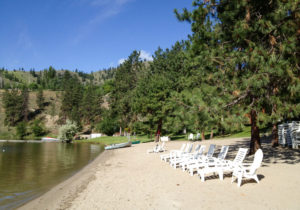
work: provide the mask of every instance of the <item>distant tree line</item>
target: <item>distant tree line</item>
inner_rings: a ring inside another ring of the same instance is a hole
[[[80,83],[84,84],[88,84],[93,83],[91,84],[98,85],[103,84],[106,80],[110,80],[114,77],[116,69],[114,68],[104,69],[100,71],[93,73],[86,73],[82,71],[77,70],[77,68],[74,72],[67,70],[57,70],[51,66],[49,68],[39,71],[34,70],[36,69],[30,69],[28,73],[22,68],[19,70],[10,71],[4,68],[0,68],[0,89],[4,89],[17,88],[21,89],[25,86],[30,90],[37,90],[41,88],[44,90],[60,91],[64,89],[65,79],[64,73],[68,72],[68,74],[74,75],[79,79]],[[18,72],[22,72],[22,74],[18,74]]]

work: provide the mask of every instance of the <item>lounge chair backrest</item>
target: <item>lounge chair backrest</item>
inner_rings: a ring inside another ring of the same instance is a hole
[[[187,153],[190,148],[190,145],[192,144],[188,143],[185,148],[184,152]]]
[[[238,152],[234,160],[233,161],[233,162],[238,164],[242,163],[245,158],[245,157],[247,153],[248,149],[244,148],[239,148]]]
[[[201,156],[202,156],[206,147],[205,145],[201,145],[195,156],[196,159]]]
[[[200,144],[198,144],[195,148],[195,152],[199,152],[198,151],[200,148]]]
[[[206,147],[205,145],[201,145],[198,153],[201,155],[203,155],[204,152]]]
[[[191,153],[191,152],[193,148],[193,144],[190,144],[190,146],[188,150],[187,149],[187,153]]]
[[[214,153],[216,145],[215,144],[211,144],[207,153],[207,157],[212,157]]]
[[[186,144],[184,144],[186,143],[182,144],[182,147],[181,145],[180,151],[184,151]]]
[[[249,173],[251,174],[255,174],[257,169],[261,166],[262,161],[263,157],[263,153],[261,149],[258,149],[255,154],[254,156],[254,160],[250,168],[250,169]]]
[[[224,160],[227,154],[229,147],[230,146],[222,146],[222,147],[219,154],[218,155],[218,159]]]

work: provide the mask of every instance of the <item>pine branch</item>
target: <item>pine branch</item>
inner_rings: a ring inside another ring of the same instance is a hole
[[[224,106],[224,108],[227,108],[232,106],[238,103],[242,100],[244,99],[249,95],[250,91],[251,90],[247,90],[245,93],[230,103]]]

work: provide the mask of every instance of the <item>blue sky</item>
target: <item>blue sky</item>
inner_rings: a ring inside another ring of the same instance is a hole
[[[177,41],[187,38],[190,33],[190,24],[179,22],[172,11],[176,8],[180,10],[185,7],[190,8],[193,1],[183,0],[0,0],[0,66],[9,69],[18,69],[22,67],[26,70],[33,68],[40,70],[52,66],[57,69],[81,70],[87,72],[96,71],[105,68],[117,66],[122,60],[128,57],[133,50],[141,50],[143,58],[149,59],[159,45],[163,49],[171,47]]]

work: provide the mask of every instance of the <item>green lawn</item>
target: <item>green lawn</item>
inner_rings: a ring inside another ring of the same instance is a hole
[[[121,136],[106,136],[104,137],[100,137],[92,139],[84,140],[77,140],[74,142],[79,143],[101,143],[105,145],[127,142],[129,140],[127,137]],[[250,127],[245,127],[245,129],[241,132],[233,134],[229,134],[224,136],[216,136],[213,138],[233,138],[250,137],[251,134]],[[147,138],[149,137],[145,135],[143,136],[139,136],[133,137],[131,136],[130,140],[133,141],[137,141],[137,140],[141,141],[141,143],[151,142],[155,140],[152,138],[153,139]],[[171,140],[178,141],[183,141],[187,140],[187,135],[173,135],[172,137],[171,135]],[[206,136],[207,140],[209,138],[210,132],[207,132],[205,136]]]
[[[217,136],[214,138],[240,138],[247,137],[251,137],[251,128],[252,127],[249,126],[245,127],[243,131],[237,133],[224,135]]]
[[[127,142],[129,139],[127,137],[123,136],[103,136],[105,137],[101,137],[85,140],[75,140],[75,142],[80,143],[101,143],[107,145],[113,144]],[[154,140],[149,139],[147,136],[136,136],[136,138],[135,138],[131,136],[130,139],[130,141],[141,141],[141,143],[150,142]]]

